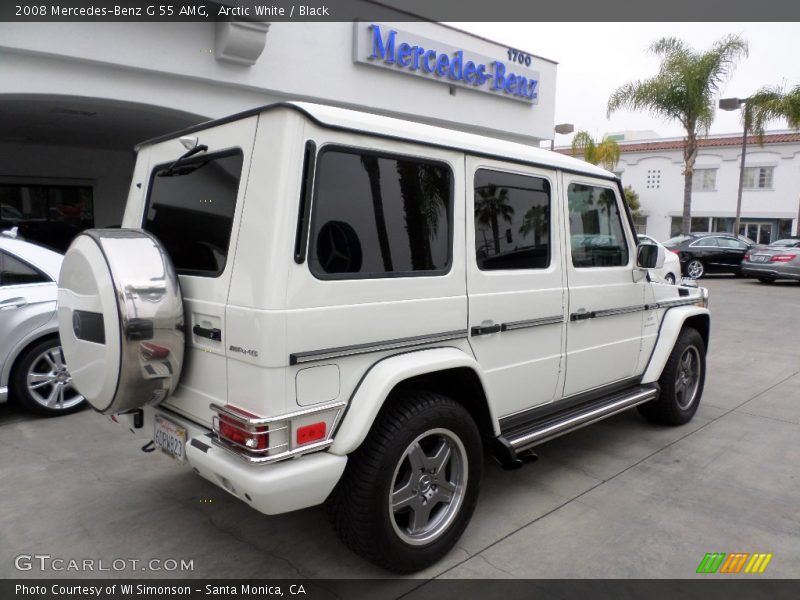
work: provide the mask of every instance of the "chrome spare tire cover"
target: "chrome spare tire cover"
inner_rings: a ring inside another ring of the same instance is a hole
[[[178,281],[172,262],[157,239],[143,230],[125,229],[95,229],[85,231],[75,238],[65,256],[60,273],[58,295],[58,321],[62,347],[76,388],[96,410],[104,414],[114,414],[163,401],[175,390],[182,368],[185,342],[183,303]]]

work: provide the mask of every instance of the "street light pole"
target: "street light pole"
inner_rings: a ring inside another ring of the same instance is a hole
[[[743,121],[744,127],[742,139],[742,146],[737,197],[737,204],[733,235],[739,235],[742,196],[747,142],[747,136],[750,125],[750,110],[747,104],[749,98],[742,99],[736,98],[726,98],[718,100],[720,109],[728,111],[737,110],[742,106],[743,114]]]

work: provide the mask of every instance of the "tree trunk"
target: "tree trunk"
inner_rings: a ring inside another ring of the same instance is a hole
[[[491,227],[493,236],[493,240],[496,254],[499,255],[501,251],[500,246],[499,228],[499,224],[498,219],[496,215],[492,215]]]
[[[381,191],[379,166],[377,158],[373,156],[366,155],[361,158],[363,164],[367,172],[371,191],[376,227],[381,253],[382,260],[385,272],[393,272],[393,267],[383,206],[382,192]]]
[[[411,261],[413,270],[433,270],[433,263],[430,242],[430,231],[422,213],[423,192],[418,177],[418,172],[415,165],[402,161],[397,162],[406,223],[406,229],[409,235]]]
[[[691,225],[691,213],[692,185],[694,166],[697,154],[697,142],[696,135],[693,130],[688,132],[686,143],[684,149],[684,159],[685,163],[684,170],[684,196],[681,234],[686,235],[690,233]]]

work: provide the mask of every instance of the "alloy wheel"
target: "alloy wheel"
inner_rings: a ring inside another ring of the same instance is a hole
[[[698,349],[694,346],[688,346],[679,359],[675,385],[676,402],[682,410],[688,409],[695,400],[699,386],[701,375],[701,362]]]
[[[693,259],[688,263],[687,268],[687,275],[693,279],[697,279],[701,277],[704,273],[704,267],[701,261],[697,259]]]
[[[411,545],[429,544],[442,535],[452,523],[460,508],[467,488],[468,462],[465,448],[459,437],[447,429],[437,428],[425,432],[412,441],[407,447],[395,469],[388,504],[389,516],[394,530],[403,541]]]
[[[52,346],[40,354],[31,362],[26,375],[26,382],[27,390],[31,398],[42,407],[53,410],[63,410],[71,408],[83,402],[84,398],[74,387],[66,363],[61,346]]]

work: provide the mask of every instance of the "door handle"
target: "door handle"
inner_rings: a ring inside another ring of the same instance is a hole
[[[221,341],[221,330],[217,328],[205,328],[199,325],[194,325],[192,330],[194,334],[201,337],[207,338],[214,341]]]
[[[474,326],[471,329],[471,336],[477,336],[484,335],[501,332],[502,326],[499,324],[494,324],[490,322],[486,325]]]
[[[26,298],[20,297],[16,297],[0,302],[0,310],[9,310],[26,306],[27,302]]]

